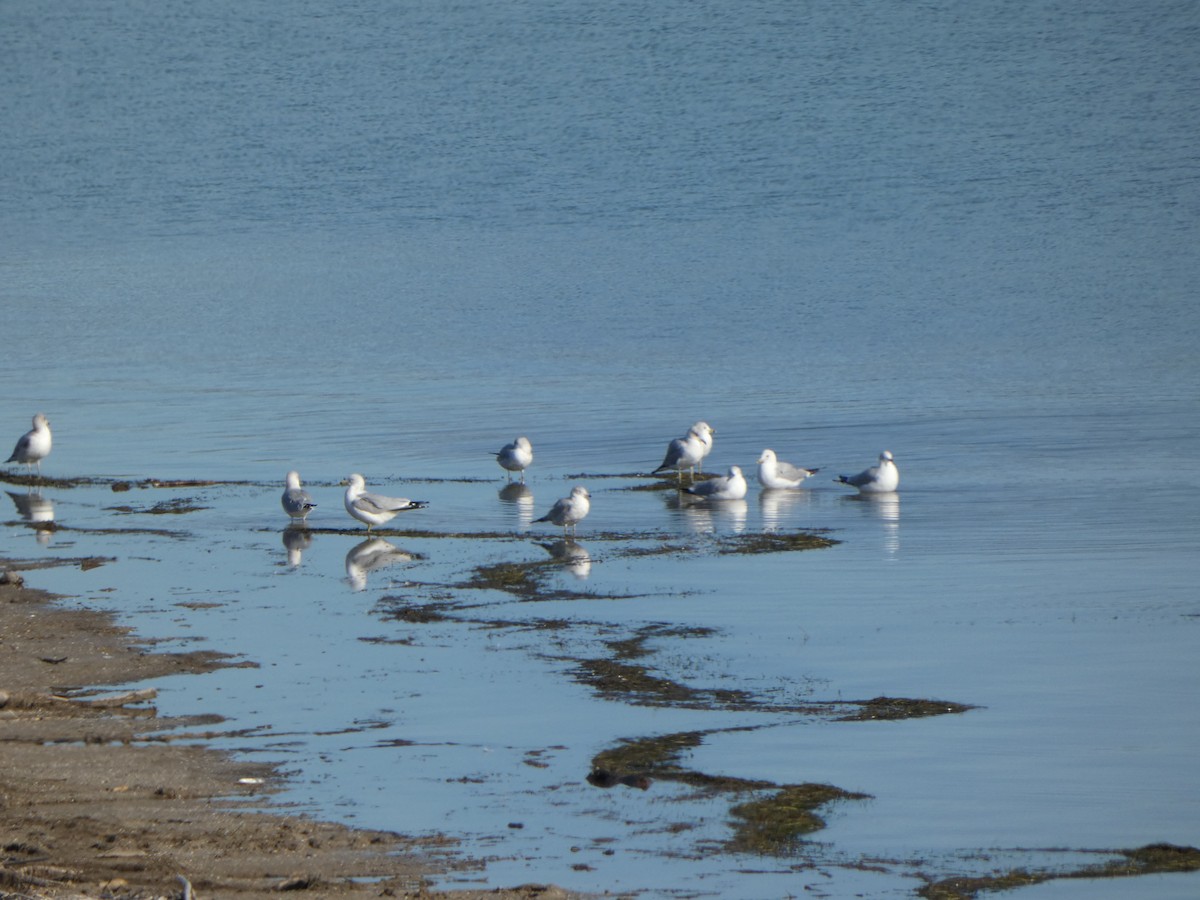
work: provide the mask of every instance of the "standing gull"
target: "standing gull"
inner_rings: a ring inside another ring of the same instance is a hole
[[[835,481],[857,488],[862,494],[889,493],[897,491],[899,480],[899,473],[890,451],[884,450],[879,457],[879,464],[869,468],[855,475],[849,476],[840,475]]]
[[[740,468],[736,465],[730,467],[726,476],[718,476],[694,485],[686,489],[687,493],[706,499],[715,500],[740,500],[744,498],[747,492],[747,484]]]
[[[683,470],[688,469],[693,479],[697,467],[711,448],[713,429],[706,423],[701,421],[692,426],[684,437],[671,440],[662,464],[651,473],[654,474],[673,469],[677,471],[680,482]]]
[[[356,473],[349,476],[348,483],[344,498],[344,504],[347,511],[352,517],[366,524],[369,532],[373,525],[381,525],[389,521],[402,511],[427,507],[427,502],[385,496],[365,491],[365,477]]]
[[[800,487],[803,482],[820,470],[798,467],[786,462],[778,460],[774,450],[764,449],[758,460],[758,480],[764,488],[773,489],[791,489]]]
[[[32,422],[33,428],[19,439],[11,455],[6,462],[16,462],[28,466],[35,464],[40,478],[40,461],[51,453],[52,441],[52,436],[48,421],[44,414],[39,412],[33,416]]]
[[[526,436],[519,436],[511,443],[504,446],[496,454],[498,464],[508,472],[510,482],[514,471],[520,473],[520,481],[524,483],[524,470],[533,462],[533,452],[531,443]]]
[[[590,511],[590,495],[586,488],[580,485],[573,488],[569,496],[558,500],[546,515],[533,521],[538,522],[550,522],[554,524],[563,526],[565,536],[569,528],[571,534],[574,535],[576,526]]]
[[[286,487],[281,498],[282,507],[288,516],[295,520],[304,521],[312,509],[316,507],[310,494],[302,488],[299,473],[293,470],[287,473],[286,480]]]
[[[700,440],[703,447],[700,460],[697,464],[697,470],[702,472],[702,460],[711,453],[713,446],[713,438],[715,431],[708,423],[701,420],[693,424],[689,430],[697,435]]]

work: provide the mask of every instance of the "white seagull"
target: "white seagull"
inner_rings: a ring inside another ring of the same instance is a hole
[[[860,493],[891,493],[897,490],[899,483],[899,473],[890,451],[884,450],[879,457],[879,464],[869,468],[855,475],[849,476],[839,475],[835,481],[857,488]]]
[[[52,441],[52,436],[48,421],[44,414],[39,412],[33,416],[32,421],[33,428],[19,439],[11,455],[6,462],[17,462],[27,466],[36,465],[40,478],[40,461],[51,453]]]
[[[711,453],[713,446],[713,438],[715,431],[708,423],[701,420],[692,425],[689,431],[696,434],[703,446],[700,460],[697,464],[697,470],[702,472],[702,460]]]
[[[655,474],[672,469],[676,470],[680,481],[682,480],[682,470],[688,469],[693,479],[696,468],[711,449],[713,430],[707,423],[702,421],[694,424],[683,438],[671,440],[662,464],[651,473]]]
[[[312,509],[316,507],[310,494],[302,488],[299,473],[293,470],[286,474],[286,486],[281,498],[281,505],[288,516],[295,520],[304,521]]]
[[[421,508],[428,505],[426,501],[417,501],[404,498],[393,498],[365,491],[365,478],[360,474],[355,473],[349,476],[348,483],[344,498],[344,504],[347,511],[352,517],[366,524],[369,532],[373,525],[381,525],[389,521],[402,511]]]
[[[524,483],[524,470],[533,462],[533,452],[531,443],[526,436],[518,436],[513,443],[507,444],[494,454],[497,458],[498,464],[507,471],[509,480],[511,480],[513,471],[520,473],[520,480]]]
[[[744,498],[747,492],[747,485],[741,469],[736,465],[730,467],[726,476],[718,476],[694,485],[686,489],[687,493],[706,499],[717,500],[739,500]]]
[[[800,487],[805,480],[820,470],[798,467],[787,462],[778,460],[774,451],[768,448],[763,450],[758,461],[758,469],[757,476],[760,483],[766,489],[791,489]]]
[[[568,530],[574,535],[577,523],[587,516],[590,510],[590,495],[586,488],[580,485],[573,488],[569,496],[558,500],[546,515],[533,521],[538,522],[550,522],[564,527],[564,536]]]

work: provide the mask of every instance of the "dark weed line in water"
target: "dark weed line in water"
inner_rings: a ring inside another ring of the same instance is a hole
[[[162,501],[151,507],[138,509],[130,506],[106,507],[106,511],[114,512],[121,515],[143,514],[152,515],[180,515],[205,510],[211,508],[198,504],[193,498],[177,498],[170,500]]]
[[[1074,879],[1096,879],[1130,877],[1150,874],[1181,873],[1200,871],[1200,849],[1163,843],[1157,843],[1134,849],[1111,851],[1121,858],[1097,865],[1066,872],[1051,872],[1017,869],[991,876],[949,878],[930,882],[918,891],[918,895],[926,900],[972,900],[985,892],[998,892],[1055,880]]]
[[[594,757],[587,781],[595,786],[607,788],[622,785],[647,790],[654,780],[681,783],[710,794],[738,794],[770,792],[761,797],[730,807],[733,836],[721,848],[727,852],[779,856],[793,854],[800,847],[803,836],[824,827],[825,823],[815,810],[834,801],[853,799],[870,799],[870,795],[846,791],[833,785],[812,783],[780,785],[767,781],[712,775],[687,768],[681,762],[683,755],[701,745],[708,734],[752,729],[739,728],[677,733],[641,739],[628,739]]]

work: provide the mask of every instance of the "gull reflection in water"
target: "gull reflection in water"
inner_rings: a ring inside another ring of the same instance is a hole
[[[538,543],[541,547],[547,551],[554,560],[560,563],[579,580],[586,580],[590,572],[592,561],[587,549],[573,540],[560,540],[550,543]]]
[[[527,527],[532,523],[534,506],[534,496],[532,491],[524,482],[512,482],[505,485],[498,493],[499,498],[503,503],[510,504],[516,507],[518,524],[523,527]]]
[[[38,543],[49,544],[55,529],[54,523],[55,519],[54,503],[36,490],[24,494],[7,491],[23,521],[29,522],[34,526]]]
[[[850,495],[842,499],[852,502],[859,503],[866,513],[883,523],[884,533],[884,549],[889,557],[896,557],[900,548],[899,524],[900,520],[900,495],[894,491],[890,493]]]
[[[312,535],[306,525],[300,524],[291,524],[282,531],[282,542],[287,551],[287,560],[289,568],[297,568],[301,564],[303,552],[309,548],[312,542]]]
[[[707,500],[684,493],[676,493],[665,496],[664,502],[668,510],[678,513],[680,519],[688,531],[699,534],[725,530],[740,533],[744,531],[748,514],[748,504],[744,499],[734,500]]]
[[[367,586],[367,574],[397,563],[409,561],[415,558],[413,554],[404,551],[382,538],[368,538],[351,549],[347,554],[345,560],[345,569],[348,580],[353,588],[358,591],[365,590]]]
[[[798,508],[812,506],[813,496],[810,491],[802,489],[765,489],[760,492],[759,499],[764,531],[773,532],[787,525],[786,521]]]

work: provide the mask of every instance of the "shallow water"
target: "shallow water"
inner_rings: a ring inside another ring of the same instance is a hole
[[[757,897],[799,892],[909,897],[921,872],[936,876],[1021,865],[1090,865],[1074,852],[1200,840],[1195,766],[1198,486],[1188,474],[1200,445],[1195,169],[1189,110],[1198,83],[1197,16],[1188,6],[953,10],[943,5],[692,5],[473,4],[402,7],[201,3],[59,9],[1,8],[0,261],[6,341],[0,419],[14,441],[41,408],[56,428],[49,477],[208,478],[240,484],[113,493],[106,484],[43,490],[61,530],[37,540],[15,496],[0,551],[9,557],[112,557],[102,568],[44,570],[35,581],[120,612],[143,635],[235,653],[259,665],[160,684],[164,712],[221,712],[247,734],[227,746],[281,761],[292,777],[282,797],[311,812],[374,827],[460,836],[488,885],[544,880],[582,889]],[[828,825],[789,859],[723,854],[731,804],[670,783],[602,790],[584,781],[594,756],[624,738],[706,731],[685,763],[702,772],[789,783],[813,780],[872,795],[827,809]],[[897,696],[973,704],[965,714],[874,724],[761,709],[646,707],[602,698],[571,675],[579,660],[658,622],[672,631],[651,639],[653,672],[694,687],[744,690],[767,707]],[[632,492],[675,436],[700,417],[718,430],[710,468],[753,467],[762,447],[821,471],[807,491],[709,508],[680,505],[674,492]],[[529,524],[579,480],[594,494],[575,557],[547,585],[573,593],[539,603],[463,585],[477,565],[550,559],[555,529]],[[378,488],[431,501],[398,525],[431,533],[389,539],[414,557],[351,579],[346,558],[360,544],[336,483],[354,470]],[[289,565],[278,495],[287,469],[298,468],[320,503],[298,565]],[[722,537],[827,528],[837,546],[800,553],[720,555]],[[831,481],[868,465],[888,446],[903,473],[898,500],[857,501]],[[529,500],[513,502],[489,453],[522,432],[535,443]],[[1144,897],[1192,896],[1189,876],[1139,880]],[[397,612],[447,603],[450,620],[409,624]],[[175,516],[146,512],[172,498],[205,508]],[[636,555],[665,541],[679,553]]]

